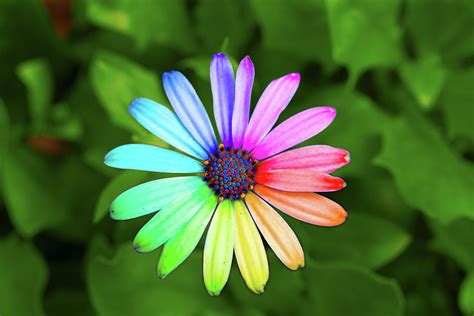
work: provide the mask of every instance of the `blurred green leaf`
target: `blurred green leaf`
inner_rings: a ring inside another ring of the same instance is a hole
[[[386,279],[360,267],[342,264],[310,264],[304,271],[305,279],[307,283],[310,301],[307,308],[307,315],[320,315],[343,316],[348,315],[359,316],[400,316],[404,314],[404,301],[402,293],[398,285],[394,280]]]
[[[4,195],[5,201],[9,215],[18,232],[22,235],[29,237],[45,229],[54,227],[63,222],[68,214],[65,211],[67,207],[64,200],[64,196],[58,196],[57,192],[58,186],[62,183],[58,183],[46,162],[39,156],[26,148],[16,149],[11,148],[5,160],[3,182]]]
[[[140,47],[145,47],[151,42],[167,45],[186,51],[190,51],[195,47],[196,43],[190,31],[188,18],[185,5],[185,1],[181,0],[170,1],[164,0],[148,0],[144,1],[124,0],[115,1],[99,0],[89,0],[86,10],[87,17],[94,24],[108,29],[126,34],[135,39]]]
[[[47,122],[49,108],[51,107],[52,103],[54,84],[51,72],[47,61],[43,59],[33,59],[21,63],[17,68],[17,75],[27,88],[28,104],[33,127],[37,132],[42,130],[45,126]]]
[[[460,289],[459,298],[459,305],[461,309],[466,315],[470,315],[474,313],[474,274],[472,271],[465,279],[462,284]]]
[[[360,73],[367,69],[378,66],[390,66],[395,64],[400,60],[401,54],[401,30],[397,22],[400,6],[400,0],[371,1],[359,0],[325,0],[328,17],[328,23],[330,31],[332,48],[332,55],[335,61],[348,66],[350,70],[350,77],[353,84]]]
[[[143,172],[131,171],[125,171],[118,175],[111,180],[103,190],[96,205],[94,216],[94,223],[96,223],[103,219],[103,218],[108,212],[111,202],[120,194],[126,190],[134,186],[144,182],[148,178],[148,174]]]
[[[217,0],[202,0],[197,3],[195,10],[197,33],[200,37],[201,43],[203,43],[209,52],[216,53],[224,39],[228,38],[231,46],[227,52],[231,54],[236,53],[251,39],[254,33],[253,30],[255,23],[254,18],[250,11],[249,5],[247,1]]]
[[[144,135],[146,130],[138,124],[128,112],[128,106],[134,98],[145,97],[153,100],[162,103],[166,100],[160,89],[160,84],[155,74],[130,61],[123,57],[111,52],[103,51],[99,51],[96,55],[90,67],[90,73],[92,85],[97,96],[108,114],[111,121],[117,125],[127,129],[132,132]]]
[[[411,236],[389,221],[369,215],[352,211],[346,221],[342,226],[332,229],[324,229],[312,227],[307,233],[311,241],[310,250],[312,257],[319,262],[344,262],[357,264],[372,269],[377,269],[393,260],[405,250],[411,240]]]
[[[425,56],[415,62],[406,62],[401,65],[400,74],[402,79],[416,99],[421,108],[426,109],[431,109],[437,99],[445,81],[445,75],[446,73],[439,56],[435,55]]]
[[[474,108],[474,92],[472,88],[472,82],[474,82],[474,67],[472,67],[467,69],[454,71],[448,74],[445,86],[441,93],[440,100],[449,137],[451,138],[464,137],[468,138],[474,144],[474,130],[473,126]]]
[[[278,53],[283,53],[290,56],[296,57],[304,61],[316,61],[330,63],[330,45],[329,32],[327,24],[327,18],[323,0],[314,0],[310,1],[300,0],[290,2],[283,0],[274,0],[270,2],[263,0],[251,0],[250,2],[256,18],[259,23],[262,30],[262,45],[266,48]]]
[[[342,87],[335,86],[327,89],[322,89],[306,98],[303,104],[317,106],[331,106],[336,108],[337,112],[336,118],[332,124],[320,134],[304,143],[305,145],[316,144],[324,144],[342,148],[349,151],[351,155],[351,163],[339,171],[339,175],[348,176],[359,175],[364,176],[367,172],[373,158],[379,150],[379,146],[378,139],[382,129],[388,119],[368,98],[362,95],[351,91]],[[292,111],[297,112],[303,109],[296,108]]]
[[[40,315],[44,315],[42,297],[47,284],[48,274],[48,268],[46,263],[43,259],[40,254],[31,243],[19,240],[20,239],[12,234],[11,236],[0,240],[0,314],[3,316],[29,315],[33,316]]]
[[[136,253],[132,246],[131,242],[119,246],[115,255],[111,258],[104,253],[110,253],[110,249],[106,246],[102,240],[95,240],[90,251],[87,266],[87,283],[93,304],[99,315],[145,315],[149,314],[172,315],[197,315],[215,312],[226,313],[226,306],[224,301],[211,298],[204,289],[202,278],[202,253],[195,253],[189,257],[183,265],[164,280],[160,280],[156,274],[157,252],[145,255]]]
[[[434,234],[434,238],[432,241],[432,247],[436,250],[452,258],[467,271],[474,271],[474,253],[472,250],[472,243],[474,239],[474,221],[467,219],[459,219],[457,220],[445,225],[434,221],[431,222],[431,227]]]
[[[424,0],[408,0],[406,3],[406,23],[409,36],[419,55],[429,54],[435,52],[439,53],[446,59],[452,62],[470,55],[474,52],[474,32],[472,32],[474,25],[474,3],[470,0],[440,0],[436,1]]]
[[[303,297],[304,285],[303,274],[302,270],[294,271],[287,269],[271,251],[268,251],[267,254],[269,262],[270,274],[270,278],[263,294],[257,296],[247,288],[236,265],[232,270],[229,285],[238,303],[243,306],[251,306],[267,313],[267,315],[281,315],[298,314],[303,310],[304,304]]]
[[[377,163],[386,168],[392,173],[402,196],[411,206],[419,209],[429,216],[437,219],[445,223],[461,217],[474,218],[474,196],[471,191],[474,186],[474,168],[463,161],[450,150],[433,126],[412,110],[384,127],[384,143],[382,152],[377,159]]]

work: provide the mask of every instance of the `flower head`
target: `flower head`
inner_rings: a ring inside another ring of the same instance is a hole
[[[347,213],[340,205],[315,192],[337,191],[345,187],[345,181],[329,174],[349,163],[349,153],[345,150],[323,145],[318,145],[289,149],[323,131],[336,117],[336,109],[329,107],[315,107],[295,115],[273,128],[279,116],[289,103],[296,91],[300,81],[300,74],[289,74],[271,82],[260,97],[250,120],[249,114],[254,76],[254,67],[250,58],[246,57],[241,61],[235,77],[229,59],[223,54],[217,54],[212,58],[210,75],[215,119],[221,142],[217,141],[211,122],[201,101],[189,81],[178,70],[163,74],[163,86],[174,111],[149,99],[140,98],[133,101],[128,109],[134,118],[153,134],[170,144],[176,151],[146,144],[131,144],[117,147],[106,155],[105,164],[117,168],[172,173],[195,174],[155,180],[129,189],[115,199],[110,208],[111,218],[125,220],[157,212],[135,237],[134,246],[138,252],[148,252],[164,245],[157,269],[160,277],[164,277],[178,267],[194,250],[209,224],[204,250],[204,279],[206,288],[211,295],[218,295],[228,280],[234,253],[241,273],[249,289],[256,293],[262,293],[269,276],[268,262],[261,235],[284,264],[293,270],[304,266],[303,250],[294,232],[274,208],[304,222],[322,226],[335,226],[344,223]]]

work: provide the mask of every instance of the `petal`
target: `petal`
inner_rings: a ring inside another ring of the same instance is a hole
[[[114,168],[138,170],[156,172],[179,173],[191,173],[204,171],[203,166],[201,163],[191,158],[177,152],[156,146],[141,144],[130,144],[120,146],[110,151],[105,157],[105,164]]]
[[[235,236],[235,245],[234,243],[235,254],[239,268],[243,278],[249,289],[255,293],[259,294],[264,292],[264,288],[269,278],[269,270],[267,258],[264,246],[260,235],[245,205],[242,201],[234,201],[234,208]]]
[[[337,203],[325,197],[315,193],[287,192],[278,191],[261,185],[256,185],[255,192],[272,205],[288,215],[305,222],[316,225],[323,226],[336,226],[342,224],[345,220],[347,216],[347,212]]]
[[[350,162],[349,152],[345,150],[325,145],[314,145],[299,148],[282,153],[265,160],[258,164],[258,170],[293,169],[308,169],[325,173],[331,173]]]
[[[132,101],[132,103],[129,107],[129,111],[138,122],[149,131],[166,142],[178,149],[190,155],[203,160],[207,160],[208,156],[207,152],[200,146],[183,125],[177,116],[170,110],[164,106],[146,98],[139,98]]]
[[[127,220],[149,214],[157,211],[171,203],[196,191],[205,185],[201,177],[194,177],[180,177],[160,179],[144,183],[127,190],[114,199],[110,207],[110,216],[116,220]]]
[[[260,231],[279,259],[290,269],[295,270],[305,265],[303,249],[297,237],[293,231],[282,217],[268,204],[259,197],[250,192],[246,196],[245,201]]]
[[[277,120],[281,112],[284,110],[291,100],[297,89],[300,81],[300,74],[292,73],[276,80],[272,81],[264,91],[258,102],[245,132],[243,147],[244,151],[250,151],[266,136]]]
[[[232,116],[234,104],[235,83],[233,71],[231,63],[225,54],[215,54],[211,62],[210,73],[211,86],[213,97],[213,106],[216,123],[223,144],[227,147],[232,147]]]
[[[266,136],[252,151],[252,155],[256,160],[261,160],[279,153],[304,141],[314,136],[329,126],[336,116],[336,110],[331,107],[315,107],[296,114],[279,125]]]
[[[190,83],[183,74],[177,71],[171,71],[173,72],[163,74],[163,85],[168,98],[175,111],[175,112],[183,124],[198,143],[210,154],[214,154],[217,148],[217,144],[214,132],[211,123],[204,107],[196,92]]]
[[[158,274],[160,278],[164,278],[181,264],[192,252],[196,247],[204,231],[208,224],[217,205],[217,198],[215,194],[211,194],[196,214],[186,226],[175,236],[166,243],[161,254],[157,269]]]
[[[344,188],[347,185],[343,179],[329,175],[328,174],[312,170],[302,169],[292,169],[270,170],[258,170],[255,179],[257,183],[265,185],[279,190],[293,192],[325,192],[336,191]]]
[[[248,124],[252,90],[254,79],[254,66],[249,56],[247,56],[240,63],[237,71],[235,87],[235,100],[232,119],[232,128],[233,146],[238,149],[242,146],[244,134]]]
[[[183,228],[196,213],[207,199],[211,193],[211,191],[207,186],[203,186],[197,191],[187,196],[180,199],[174,203],[168,205],[160,211],[149,221],[143,226],[137,234],[134,240],[134,247],[137,251],[142,253],[149,252],[159,247],[171,238]]]
[[[210,295],[215,296],[219,295],[226,283],[228,279],[231,267],[233,254],[234,236],[234,227],[232,205],[230,200],[224,200],[218,207],[212,220],[206,239],[204,250],[203,268],[204,276],[204,281],[206,288]]]

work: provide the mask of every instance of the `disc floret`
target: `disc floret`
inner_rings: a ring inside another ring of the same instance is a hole
[[[229,199],[236,200],[244,198],[247,191],[252,190],[255,184],[255,166],[257,161],[252,158],[250,154],[244,151],[232,148],[227,148],[222,144],[220,144],[217,152],[204,162],[206,166],[204,180],[215,193],[221,201],[225,199]]]

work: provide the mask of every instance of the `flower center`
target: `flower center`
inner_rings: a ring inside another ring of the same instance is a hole
[[[252,190],[255,183],[254,177],[255,173],[255,166],[257,161],[252,158],[250,154],[233,148],[226,148],[221,144],[216,154],[212,156],[203,163],[206,165],[204,180],[219,198],[219,200],[229,199],[236,200],[244,198],[247,191]]]

